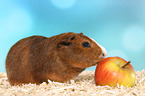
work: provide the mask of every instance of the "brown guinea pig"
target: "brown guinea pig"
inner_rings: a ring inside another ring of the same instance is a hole
[[[65,82],[70,80],[77,76],[77,75],[88,67],[96,65],[101,59],[105,58],[107,54],[106,50],[92,39],[86,36],[82,33],[78,34],[71,32],[67,32],[69,33],[65,33],[48,38],[47,37],[39,36],[33,36],[22,39],[12,46],[7,56],[6,61],[6,68],[8,79],[11,85],[19,85],[27,83],[34,83],[39,84],[43,82],[47,82],[48,79],[59,82]]]

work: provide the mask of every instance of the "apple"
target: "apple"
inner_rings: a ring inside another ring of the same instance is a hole
[[[117,85],[118,82],[119,86],[123,85],[124,87],[128,86],[129,87],[133,87],[135,83],[136,78],[135,71],[131,64],[130,63],[131,61],[128,62],[123,59],[119,57],[108,57],[104,59],[99,62],[96,68],[95,73],[95,81],[96,85],[99,85],[103,86],[108,85],[112,87],[118,86]]]

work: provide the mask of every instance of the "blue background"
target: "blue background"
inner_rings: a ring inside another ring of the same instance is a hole
[[[0,0],[0,72],[5,72],[5,62],[6,56],[11,46],[21,39],[29,36],[36,35],[40,35],[50,37],[61,33],[68,32],[74,32],[78,33],[82,32],[86,35],[96,40],[100,44],[105,47],[108,53],[107,57],[114,56],[118,56],[123,58],[126,60],[131,60],[132,64],[136,71],[140,70],[145,69],[145,11],[145,0]],[[95,70],[95,66],[87,69],[88,70]]]

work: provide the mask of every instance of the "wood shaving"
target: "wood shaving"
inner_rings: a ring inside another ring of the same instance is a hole
[[[0,73],[0,96],[111,96],[109,95],[116,96],[145,96],[145,70],[141,70],[143,71],[137,71],[136,74],[136,82],[134,87],[126,87],[120,86],[118,85],[117,87],[101,86],[97,86],[95,85],[94,76],[94,71],[85,71],[83,72],[77,77],[73,80],[68,81],[70,82],[64,83],[55,82],[48,80],[49,83],[43,82],[43,83],[39,85],[33,84],[24,84],[20,86],[11,86],[8,81],[6,73]]]

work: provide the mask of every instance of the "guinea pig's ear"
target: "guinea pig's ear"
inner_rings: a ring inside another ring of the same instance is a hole
[[[76,35],[77,34],[68,34],[65,36],[64,37],[57,45],[57,48],[68,46],[71,46],[73,40],[75,39]]]
[[[80,35],[83,35],[83,32],[81,32]]]

